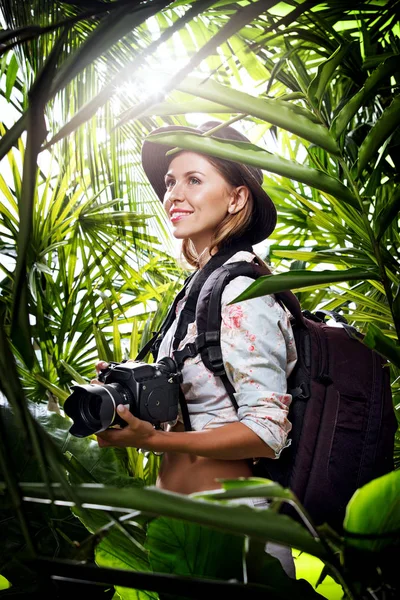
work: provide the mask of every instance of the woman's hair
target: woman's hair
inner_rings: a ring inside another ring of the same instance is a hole
[[[213,237],[210,246],[208,249],[210,255],[215,248],[219,248],[236,238],[240,237],[247,230],[251,220],[253,209],[253,198],[249,188],[249,197],[243,208],[238,212],[233,214],[229,213],[225,216]],[[206,156],[207,159],[227,182],[234,187],[244,186],[248,186],[236,163],[210,156]],[[184,257],[189,264],[197,268],[200,266],[200,258],[197,253],[193,244],[190,239],[184,239],[182,243],[182,252]]]

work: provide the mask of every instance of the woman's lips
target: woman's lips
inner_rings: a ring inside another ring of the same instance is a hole
[[[172,223],[175,223],[189,216],[194,213],[188,211],[176,211],[178,212],[173,212],[170,219]]]

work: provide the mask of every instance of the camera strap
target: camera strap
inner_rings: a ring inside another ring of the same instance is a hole
[[[161,343],[162,338],[166,332],[172,324],[176,316],[176,308],[179,301],[185,296],[186,290],[190,282],[196,273],[195,271],[185,280],[183,288],[180,291],[175,298],[173,303],[169,309],[166,317],[159,331],[154,333],[152,337],[139,352],[135,360],[140,361],[144,360],[148,353],[153,350],[155,346],[158,339]]]

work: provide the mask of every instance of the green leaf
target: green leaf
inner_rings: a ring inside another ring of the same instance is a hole
[[[313,271],[301,270],[288,272],[276,275],[263,276],[255,281],[241,294],[233,300],[230,304],[249,299],[293,289],[299,289],[311,286],[325,285],[338,282],[356,280],[379,280],[379,274],[374,271],[355,268],[351,268],[346,270],[333,270]]]
[[[373,552],[377,552],[388,546],[398,543],[400,532],[400,471],[394,471],[368,483],[356,491],[348,503],[344,522],[345,540],[349,546]]]
[[[153,115],[164,116],[196,113],[217,114],[232,113],[232,109],[224,105],[198,98],[195,99],[185,102],[165,102],[153,105],[148,110],[144,112],[142,116],[149,116]]]
[[[257,498],[261,497],[271,499],[279,499],[293,502],[297,502],[296,498],[291,491],[272,481],[257,477],[252,477],[241,480],[236,479],[232,480],[227,479],[221,480],[222,489],[218,490],[203,492],[196,494],[192,494],[193,497],[202,497],[214,500],[226,500],[244,498]]]
[[[93,325],[93,333],[96,341],[96,345],[98,353],[98,358],[107,362],[113,361],[113,353],[110,347],[102,330],[97,327]]]
[[[268,585],[274,590],[279,590],[279,594],[289,599],[298,598],[302,600],[316,600],[326,598],[315,591],[310,583],[303,579],[293,579],[287,576],[278,559],[267,552],[264,544],[251,539],[248,545],[245,557],[246,561],[248,582],[262,585]]]
[[[88,383],[88,380],[81,376],[72,366],[68,364],[65,360],[61,359],[60,363],[74,380],[75,380],[77,384],[84,385]]]
[[[339,149],[335,142],[323,125],[315,123],[313,119],[307,118],[304,113],[300,114],[292,108],[289,102],[276,101],[272,99],[262,98],[257,98],[248,94],[229,88],[209,79],[205,81],[194,77],[188,77],[178,85],[178,90],[228,106],[237,112],[257,117],[293,133],[325,149],[332,154],[339,154]]]
[[[360,176],[368,164],[370,160],[374,158],[379,149],[389,136],[391,136],[400,123],[400,96],[396,96],[393,100],[389,107],[385,109],[380,117],[373,127],[369,132],[360,146],[357,170],[357,175]]]
[[[113,321],[113,350],[114,360],[117,362],[121,362],[122,358],[121,337],[118,325],[118,321],[116,317],[115,317]]]
[[[131,489],[123,488],[107,487],[82,484],[73,486],[73,491],[81,504],[89,503],[99,508],[106,507],[119,508],[125,511],[138,510],[151,515],[167,516],[216,528],[237,535],[246,535],[264,541],[269,540],[303,550],[325,561],[329,559],[329,555],[323,546],[310,535],[301,525],[285,515],[278,514],[273,511],[257,511],[247,506],[220,506],[213,502],[196,501],[187,496],[153,488],[135,489],[134,494]],[[45,485],[20,482],[20,486],[23,494],[39,501],[49,495]],[[54,485],[52,489],[55,498],[66,500],[65,491],[58,485]],[[4,489],[4,484],[0,481],[0,494]]]
[[[343,132],[348,124],[362,105],[377,89],[382,80],[386,79],[393,75],[400,70],[399,65],[399,56],[395,55],[388,58],[377,67],[366,80],[364,85],[343,107],[332,123],[331,129],[337,140]]]
[[[28,112],[25,112],[14,124],[0,139],[0,160],[11,150],[12,146],[16,146],[20,137],[25,130],[28,124],[29,117]]]
[[[393,192],[393,194],[388,203],[384,207],[382,211],[378,215],[376,219],[376,223],[377,239],[379,241],[391,223],[398,219],[398,215],[400,210],[400,186],[398,185]]]
[[[167,518],[159,518],[152,521],[149,526],[146,542],[146,547],[150,552],[149,557],[150,563],[154,571],[188,576],[243,581],[242,555],[244,540],[244,536],[236,536],[218,531],[195,524]]]
[[[10,101],[11,94],[15,83],[19,66],[15,54],[13,54],[7,68],[6,81],[6,88],[5,97],[7,101]]]
[[[327,87],[333,76],[336,69],[341,63],[354,42],[350,43],[347,43],[343,46],[339,46],[329,58],[318,66],[317,72],[310,84],[307,91],[307,95],[313,105],[319,108],[321,104],[323,96]]]
[[[69,394],[64,390],[63,390],[53,383],[47,380],[44,376],[39,373],[34,374],[35,379],[51,392],[57,398],[63,402],[65,401]]]
[[[318,170],[305,167],[295,162],[277,156],[260,148],[256,145],[245,142],[235,142],[212,138],[195,134],[174,132],[175,133],[161,133],[150,135],[147,139],[158,143],[185,149],[247,164],[299,181],[334,196],[358,209],[359,205],[357,200],[349,189],[338,180]]]
[[[376,351],[395,365],[400,368],[400,345],[395,343],[392,339],[382,333],[380,329],[372,323],[368,323],[367,332],[363,340],[363,343],[370,348]]]

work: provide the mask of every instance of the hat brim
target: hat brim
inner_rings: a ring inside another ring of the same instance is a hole
[[[255,179],[253,177],[246,179],[246,184],[249,188],[253,196],[254,206],[252,219],[245,237],[252,243],[258,243],[269,237],[275,228],[277,219],[276,209],[271,199]],[[175,146],[170,146],[152,141],[150,135],[144,142],[142,148],[142,163],[146,176],[161,202],[163,202],[166,189],[165,186],[165,177],[170,163],[173,159],[174,155],[166,156],[166,153]],[[203,134],[201,130],[191,127],[173,125],[159,128],[151,133],[153,134],[177,131],[188,132],[198,134]],[[217,138],[223,141],[228,142],[231,140],[224,138]],[[217,133],[214,137],[218,137]]]

